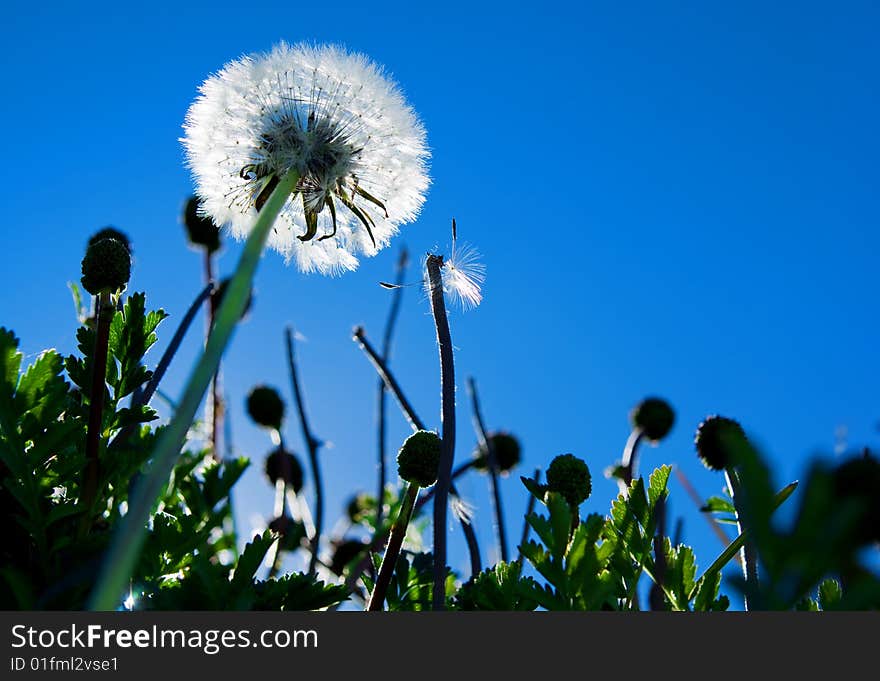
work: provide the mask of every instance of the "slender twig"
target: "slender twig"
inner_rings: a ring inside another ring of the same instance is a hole
[[[110,292],[99,292],[95,299],[96,313],[96,333],[94,350],[92,360],[92,377],[89,398],[89,414],[86,443],[86,465],[82,493],[83,505],[87,512],[83,528],[87,533],[92,506],[95,502],[100,474],[100,447],[103,428],[103,413],[110,328],[115,313]]]
[[[298,172],[292,170],[281,179],[259,213],[243,249],[238,265],[218,310],[215,323],[205,348],[199,358],[187,383],[176,413],[168,425],[159,435],[153,452],[151,466],[143,477],[129,502],[128,512],[116,531],[89,602],[89,608],[99,610],[111,610],[116,607],[128,583],[146,537],[146,526],[154,504],[169,479],[196,413],[219,363],[246,306],[248,294],[267,239],[275,220],[295,189],[299,178]]]
[[[224,407],[219,385],[220,377],[220,363],[217,368],[212,378],[211,387],[205,408],[206,412],[206,420],[210,426],[210,443],[213,458],[217,461],[221,460],[222,456],[219,449],[219,436]],[[207,343],[213,325],[217,310],[218,302],[215,296],[211,296],[206,306],[207,311],[206,320],[205,342]],[[214,283],[213,260],[213,253],[206,247],[203,258],[205,281],[206,285]]]
[[[704,506],[704,501],[692,484],[682,471],[676,467],[675,472],[680,483],[696,506],[701,510]],[[721,527],[717,520],[705,512],[700,513],[706,519],[715,535],[725,548],[730,544],[730,540],[728,536]],[[735,559],[740,562],[740,558],[738,554]]]
[[[385,381],[379,377],[377,391],[378,411],[377,437],[378,473],[377,495],[375,527],[380,527],[383,519],[384,505],[384,492],[387,478],[386,461],[386,390]],[[403,289],[403,282],[408,262],[408,252],[404,246],[401,251],[397,266],[395,286],[392,296],[392,301],[384,331],[382,346],[382,360],[386,365],[390,362],[391,344],[401,305]]]
[[[490,483],[501,559],[505,564],[508,560],[507,545],[502,503],[498,481],[498,463],[494,445],[488,436],[482,414],[474,377],[469,377],[467,383],[472,403],[474,428],[478,438],[480,449],[487,454]]]
[[[311,555],[308,571],[310,575],[314,574],[318,558],[323,520],[323,489],[318,450],[320,443],[314,436],[310,428],[305,409],[304,402],[299,381],[295,356],[293,334],[291,327],[287,327],[285,331],[288,364],[291,382],[302,432],[303,439],[307,448],[314,483],[315,495],[314,533],[311,542]]]
[[[176,353],[179,348],[197,313],[199,308],[214,290],[214,283],[209,283],[201,290],[184,315],[155,369],[140,398],[140,405],[149,404]]]
[[[451,477],[453,482],[476,466],[477,462],[475,458],[460,465],[454,469]],[[435,490],[433,486],[422,493],[417,501],[416,511],[418,511],[429,502],[433,499]]]
[[[377,611],[382,609],[389,585],[396,566],[400,552],[413,511],[420,487],[412,483],[408,483],[397,518],[394,522],[374,587],[366,608],[369,611]]]
[[[530,493],[527,504],[527,508],[524,517],[525,518],[520,542],[518,546],[521,547],[525,545],[528,540],[531,528],[528,518],[534,511],[534,509],[536,502],[536,497]],[[541,469],[536,467],[533,478],[536,483],[540,482]],[[522,564],[523,560],[523,556],[521,548],[517,560],[518,563]]]
[[[434,502],[433,525],[434,543],[433,547],[434,565],[433,610],[445,610],[446,555],[447,557],[446,526],[448,498],[451,484],[451,474],[454,460],[456,419],[455,410],[455,382],[453,349],[447,316],[441,274],[443,256],[427,255],[426,266],[432,313],[434,319],[440,359],[441,389],[441,453]]]
[[[403,393],[394,376],[380,356],[366,338],[363,327],[358,326],[353,331],[353,338],[363,350],[388,389],[392,393],[411,426],[415,430],[426,430],[425,425],[419,418]]]

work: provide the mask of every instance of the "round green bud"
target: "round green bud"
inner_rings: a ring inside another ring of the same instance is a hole
[[[397,457],[398,471],[399,475],[402,479],[422,487],[429,487],[437,481],[441,448],[441,440],[435,432],[429,431],[418,431],[408,437],[400,449]]]
[[[508,473],[519,464],[521,457],[521,449],[520,444],[516,437],[508,433],[499,431],[489,434],[487,438],[493,449],[499,473]],[[484,448],[478,447],[474,452],[474,466],[478,471],[485,472],[489,471],[488,454]]]
[[[639,429],[650,442],[659,442],[670,432],[675,420],[675,412],[666,400],[655,397],[648,397],[638,404],[631,412],[631,420],[633,427]]]
[[[94,295],[104,292],[114,292],[124,289],[130,279],[131,269],[131,258],[129,250],[124,243],[114,238],[103,238],[89,245],[82,261],[82,276],[81,281],[85,290]]]
[[[335,543],[330,568],[333,573],[340,576],[344,573],[346,567],[359,556],[368,548],[368,544],[360,540],[355,539],[340,541]]]
[[[210,253],[216,252],[220,247],[220,230],[211,219],[200,214],[200,200],[193,195],[186,203],[183,214],[183,222],[186,229],[188,239],[191,245],[203,248]]]
[[[248,413],[255,423],[262,426],[280,430],[285,410],[285,405],[279,394],[274,388],[262,384],[253,388],[247,397],[246,405]]]
[[[291,453],[279,447],[267,456],[265,464],[265,472],[270,481],[274,486],[279,479],[282,480],[297,493],[302,489],[304,480],[303,468],[296,457]]]
[[[347,514],[352,523],[359,523],[366,519],[370,511],[376,509],[375,500],[369,495],[365,493],[359,493],[351,498],[346,506]]]
[[[714,415],[705,419],[698,427],[695,437],[695,446],[698,455],[706,467],[712,470],[721,471],[733,465],[736,451],[738,444],[747,442],[747,438],[741,426],[736,420]]]
[[[112,226],[108,226],[101,229],[91,236],[87,245],[90,245],[105,238],[113,238],[123,243],[131,254],[133,254],[132,244],[127,234],[124,232]]]
[[[231,280],[232,279],[228,277],[221,280],[211,294],[211,304],[214,311],[219,310]],[[243,319],[247,316],[251,309],[253,304],[253,289],[251,289],[246,300],[245,307],[240,317]]]
[[[859,519],[855,528],[855,539],[860,545],[880,541],[880,461],[869,453],[853,457],[839,464],[832,472],[834,495],[842,501],[856,499],[862,503],[864,510]]]
[[[586,463],[581,459],[571,454],[564,454],[554,458],[547,470],[546,477],[548,490],[562,495],[571,506],[577,506],[589,497],[592,491],[590,471]]]

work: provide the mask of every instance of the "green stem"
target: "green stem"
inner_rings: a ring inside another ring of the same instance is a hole
[[[408,525],[411,519],[420,488],[417,484],[408,483],[398,515],[392,528],[390,537],[383,558],[375,585],[366,608],[369,611],[378,611],[382,609],[389,585],[395,569]]]
[[[116,532],[89,603],[91,610],[112,610],[116,608],[129,580],[145,540],[146,528],[153,506],[172,473],[190,426],[221,359],[222,355],[245,308],[255,272],[272,226],[286,202],[295,189],[300,175],[292,169],[281,180],[262,209],[246,242],[237,267],[216,316],[214,325],[202,354],[190,377],[173,418],[158,438],[152,459],[152,463],[130,501],[127,515]]]
[[[711,575],[722,570],[727,563],[734,558],[739,551],[743,548],[747,537],[747,531],[742,531],[728,546],[718,557],[695,583],[688,597],[688,602],[694,597],[701,583]],[[798,486],[798,482],[794,481],[778,492],[774,498],[772,510],[776,510],[783,503],[788,499]]]

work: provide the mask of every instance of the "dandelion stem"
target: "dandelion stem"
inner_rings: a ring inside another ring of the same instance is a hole
[[[383,519],[384,505],[384,492],[387,478],[386,461],[386,390],[385,381],[380,377],[378,381],[377,393],[378,407],[377,426],[378,482],[375,527],[380,527]],[[390,359],[391,343],[401,304],[403,289],[403,281],[408,261],[408,252],[404,246],[401,251],[397,266],[395,286],[383,336],[382,351],[383,364],[387,365]]]
[[[434,543],[433,549],[434,565],[433,610],[445,610],[446,559],[447,555],[446,534],[447,509],[455,447],[455,379],[452,341],[448,323],[441,277],[442,256],[428,255],[426,264],[432,313],[434,318],[440,359],[441,381],[441,451],[434,503],[433,523]]]
[[[110,292],[100,292],[96,297],[96,336],[92,362],[92,378],[89,397],[89,416],[86,443],[86,467],[83,488],[83,505],[86,510],[84,532],[88,531],[92,508],[97,495],[100,472],[100,447],[103,428],[103,413],[110,328],[115,311]]]
[[[528,517],[533,513],[536,501],[536,498],[534,494],[529,494],[526,511],[524,517],[525,519],[521,536],[519,547],[524,546],[528,540],[531,527],[528,521]],[[536,467],[533,478],[536,483],[540,482],[541,469]],[[522,564],[524,556],[520,547],[520,551],[517,560],[518,563]]]
[[[397,563],[400,552],[419,492],[420,487],[412,483],[408,483],[398,515],[393,525],[373,591],[368,602],[366,610],[371,611],[378,611],[382,609],[386,594]]]
[[[152,464],[140,482],[129,504],[128,512],[113,539],[89,603],[90,610],[110,610],[116,607],[127,585],[145,539],[146,525],[154,504],[168,480],[185,440],[190,426],[244,309],[264,246],[275,220],[296,186],[299,176],[295,171],[290,171],[282,179],[262,209],[246,242],[237,267],[217,312],[215,323],[204,349],[187,383],[183,396],[171,421],[158,438],[152,457]]]
[[[506,536],[503,518],[503,509],[498,480],[498,463],[494,446],[487,434],[481,411],[479,398],[473,377],[468,377],[468,388],[472,402],[474,428],[479,440],[480,449],[486,452],[488,461],[490,482],[501,560],[506,563],[508,559]]]
[[[319,442],[312,433],[305,410],[304,402],[299,382],[294,347],[293,333],[291,327],[286,327],[285,334],[288,364],[293,393],[301,427],[303,439],[307,448],[315,489],[315,504],[314,531],[311,541],[311,555],[308,571],[310,575],[314,574],[318,558],[323,521],[323,488],[320,465],[318,454]]]

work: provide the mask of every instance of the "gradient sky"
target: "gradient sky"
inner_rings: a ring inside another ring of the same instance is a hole
[[[0,273],[0,323],[15,328],[29,357],[48,347],[73,351],[75,320],[66,281],[77,281],[86,237],[110,223],[131,234],[136,260],[130,290],[147,290],[149,304],[168,310],[154,362],[201,283],[200,256],[186,248],[178,211],[192,188],[179,141],[184,114],[205,77],[241,54],[268,49],[279,40],[341,43],[386,65],[424,121],[432,151],[432,186],[421,219],[358,271],[335,279],[300,274],[271,252],[257,274],[255,308],[227,352],[223,373],[237,451],[256,459],[238,494],[239,522],[246,531],[272,508],[272,492],[259,471],[270,441],[243,414],[244,395],[255,382],[275,383],[290,399],[282,334],[287,323],[301,332],[301,372],[315,433],[332,444],[323,451],[331,527],[351,493],[375,486],[375,375],[349,336],[357,323],[378,343],[391,295],[376,284],[390,277],[401,244],[417,255],[449,249],[449,219],[457,217],[460,237],[480,249],[488,272],[483,306],[451,317],[460,387],[457,460],[468,458],[474,444],[463,378],[477,376],[489,426],[510,429],[524,441],[524,474],[567,451],[585,458],[594,472],[594,494],[583,510],[606,512],[616,487],[601,472],[619,456],[629,431],[628,411],[645,394],[663,395],[677,408],[677,426],[661,447],[644,451],[642,471],[664,461],[679,466],[705,496],[720,492],[722,479],[702,468],[692,451],[693,430],[704,416],[717,412],[740,419],[773,463],[778,485],[800,476],[812,455],[832,456],[839,428],[846,427],[850,447],[879,444],[877,391],[878,113],[877,3],[446,3],[418,7],[410,3],[154,3],[130,9],[119,3],[18,3],[4,11],[0,121],[8,160],[0,168],[6,258]],[[406,289],[392,366],[423,419],[439,424],[439,372],[429,307],[416,287]],[[685,518],[685,535],[705,568],[720,548],[674,478],[670,511]],[[460,486],[475,510],[485,554],[493,544],[485,479],[474,476]],[[503,482],[509,533],[518,538],[527,495],[515,476]],[[178,396],[198,349],[201,325],[178,357],[163,390]],[[392,444],[401,442],[408,429],[393,407],[389,412]],[[233,270],[241,244],[227,243],[219,269]],[[466,567],[460,534],[453,526],[451,562]],[[287,437],[302,452],[297,424],[290,422]]]

